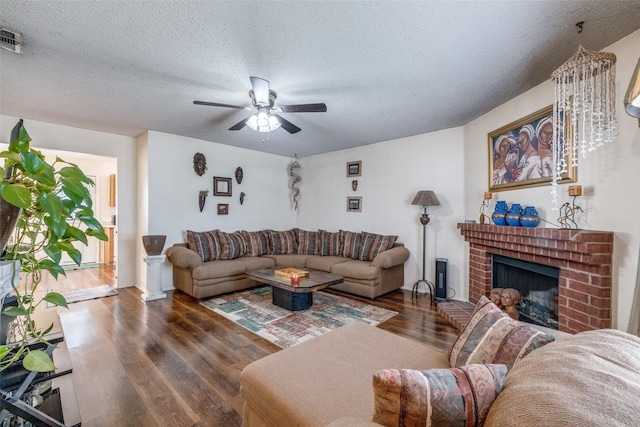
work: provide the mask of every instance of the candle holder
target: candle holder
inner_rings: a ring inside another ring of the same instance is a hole
[[[485,212],[485,207],[488,211],[490,205],[490,201],[492,198],[492,193],[490,192],[484,192],[483,200],[479,211],[480,215],[479,220],[480,224],[485,224],[485,223],[489,224],[491,223],[491,219]]]
[[[577,211],[584,212],[582,208],[578,205],[576,205],[576,198],[582,195],[582,185],[575,185],[573,186],[569,186],[568,190],[568,194],[574,198],[571,203],[567,202],[563,204],[560,208],[560,216],[557,220],[561,227],[567,229],[577,229],[579,228],[575,220],[575,216]]]

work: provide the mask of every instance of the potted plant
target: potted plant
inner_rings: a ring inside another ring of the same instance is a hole
[[[51,164],[46,161],[43,154],[30,146],[31,139],[20,120],[12,132],[10,145],[7,151],[0,152],[0,158],[4,159],[4,166],[0,168],[0,176],[4,177],[0,183],[0,253],[4,249],[9,235],[13,235],[12,242],[6,248],[0,259],[12,263],[12,269],[21,268],[24,283],[19,287],[16,279],[10,281],[16,300],[14,306],[4,308],[3,315],[12,317],[22,341],[13,346],[0,345],[0,371],[21,361],[24,368],[33,371],[45,372],[55,369],[52,360],[44,351],[31,349],[26,343],[35,340],[45,342],[44,337],[52,327],[42,329],[31,319],[36,307],[45,302],[59,306],[67,307],[65,298],[60,293],[50,292],[41,297],[36,292],[43,274],[49,273],[56,279],[59,274],[66,275],[60,263],[64,252],[77,264],[81,263],[81,252],[72,245],[76,241],[86,245],[88,235],[106,241],[107,237],[102,226],[94,216],[91,197],[87,187],[95,184],[77,166],[58,158]]]

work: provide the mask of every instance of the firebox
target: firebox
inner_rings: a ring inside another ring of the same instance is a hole
[[[492,288],[514,288],[520,293],[520,300],[516,306],[520,315],[519,320],[530,323],[558,330],[558,302],[560,269],[556,267],[534,263],[522,260],[494,254],[492,258],[493,267]]]

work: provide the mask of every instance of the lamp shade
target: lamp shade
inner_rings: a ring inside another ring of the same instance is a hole
[[[639,59],[634,72],[625,96],[624,100],[625,110],[630,116],[640,118],[640,59]]]
[[[440,203],[437,197],[433,191],[419,191],[416,195],[411,203],[412,205],[431,206],[439,206]]]

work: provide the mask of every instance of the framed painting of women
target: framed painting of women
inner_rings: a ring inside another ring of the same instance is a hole
[[[489,191],[506,190],[550,184],[555,166],[552,144],[554,128],[553,107],[549,106],[509,124],[488,134],[489,170]],[[576,167],[569,167],[566,173],[562,175],[560,183],[573,182],[577,179],[577,172]],[[564,125],[565,121],[564,115],[560,111],[558,119],[558,127],[564,135],[568,128]]]

